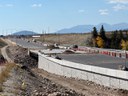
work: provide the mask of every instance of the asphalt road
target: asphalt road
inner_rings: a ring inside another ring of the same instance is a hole
[[[26,48],[39,49],[44,49],[44,46],[41,44],[33,42],[26,40],[22,39],[10,38],[10,40],[14,42],[18,45],[22,46],[22,47]]]
[[[106,68],[117,69],[119,68],[119,65],[121,65],[125,66],[125,63],[127,67],[128,65],[128,60],[126,59],[119,58],[106,55],[96,54],[60,54],[59,57],[61,57],[63,59],[74,62],[84,64],[98,66]],[[125,62],[126,60],[126,64]]]

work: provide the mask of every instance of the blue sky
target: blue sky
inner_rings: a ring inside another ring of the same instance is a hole
[[[12,32],[23,30],[31,30],[36,32],[41,33],[42,30],[46,30],[48,33],[48,28],[50,33],[58,30],[60,29],[67,28],[78,25],[89,24],[93,24],[95,25],[101,23],[106,23],[113,24],[125,22],[128,23],[128,0],[0,0],[0,34],[8,34]]]

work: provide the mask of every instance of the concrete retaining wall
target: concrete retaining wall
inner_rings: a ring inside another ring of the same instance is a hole
[[[53,57],[49,57],[40,53],[38,53],[39,57],[38,68],[43,69],[48,72],[57,74],[58,75],[66,76],[68,77],[72,77],[80,79],[92,81],[98,84],[114,88],[124,89],[128,90],[128,85],[127,87],[128,81],[128,72],[126,71],[116,70],[104,68],[93,66],[80,64],[76,63],[63,60],[54,59]]]

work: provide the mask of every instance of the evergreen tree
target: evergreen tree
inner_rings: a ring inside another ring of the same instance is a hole
[[[118,37],[118,31],[117,30],[113,32],[111,38],[111,48],[115,49],[119,49],[120,45],[120,41]]]
[[[121,49],[121,45],[120,47],[121,41],[125,39],[123,33],[123,31],[121,30],[119,30],[117,35],[118,35],[116,39],[116,41],[117,45],[116,43],[117,49]]]
[[[94,27],[92,33],[92,37],[93,47],[97,47],[96,39],[98,35],[98,33],[96,27]]]
[[[98,34],[96,27],[93,27],[92,36],[93,38],[97,38]]]
[[[102,39],[103,39],[104,43],[104,48],[109,48],[109,44],[108,46],[109,42],[106,36],[104,26],[102,24],[99,34]]]
[[[123,33],[122,30],[119,30],[119,38],[120,40],[124,39]]]
[[[106,37],[105,33],[104,26],[102,25],[99,33],[101,37],[105,42],[107,38]]]
[[[128,30],[126,30],[126,34],[125,35],[127,41],[128,39]]]

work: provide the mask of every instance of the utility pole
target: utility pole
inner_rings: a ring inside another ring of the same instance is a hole
[[[60,35],[58,31],[58,44],[60,44]]]
[[[43,34],[44,36],[44,31],[42,29],[42,40],[44,43],[44,37]]]
[[[48,26],[48,34],[50,32],[50,28]]]
[[[124,50],[125,56],[125,69],[126,67],[126,59],[127,57],[126,50]]]

